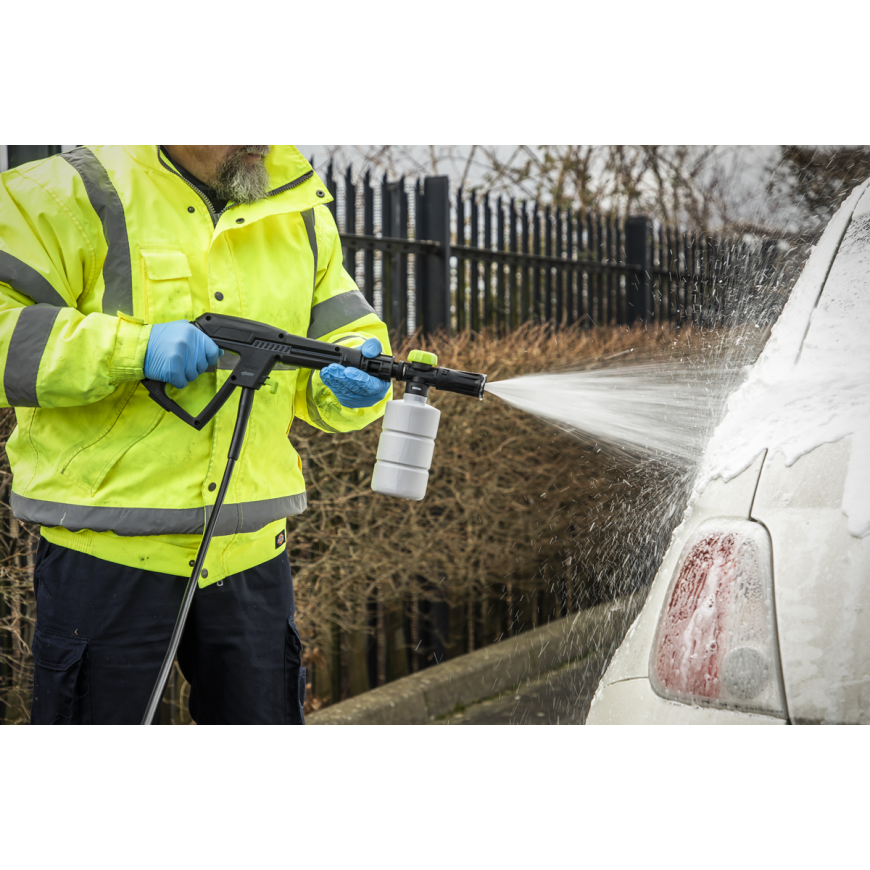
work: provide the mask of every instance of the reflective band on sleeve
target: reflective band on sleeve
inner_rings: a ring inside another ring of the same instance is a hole
[[[40,363],[52,329],[60,308],[40,304],[21,309],[9,345],[4,373],[4,388],[6,395],[7,404],[13,407],[39,407],[36,385]]]
[[[74,505],[28,498],[12,492],[10,503],[12,512],[18,519],[50,527],[62,527],[72,532],[87,530],[98,532],[108,531],[120,536],[148,536],[178,534],[202,535],[207,514],[212,508],[166,509],[106,507]],[[308,506],[305,492],[299,494],[259,501],[237,504],[224,504],[215,531],[217,537],[255,532],[276,520],[299,514]]]
[[[338,433],[338,430],[331,426],[322,419],[313,394],[313,382],[316,372],[312,370],[306,389],[306,404],[309,418],[313,424],[320,427],[325,431],[329,433]]]
[[[314,273],[313,290],[316,290],[318,258],[318,250],[316,238],[315,223],[315,217],[313,208],[302,212],[302,217],[305,225],[313,255],[314,263]]]
[[[0,281],[9,285],[15,290],[27,296],[37,302],[62,307],[68,306],[66,302],[44,276],[27,264],[4,251],[0,251]]]
[[[336,295],[317,304],[312,307],[310,325],[306,337],[319,339],[367,315],[376,314],[361,292],[356,290]]]
[[[103,312],[114,316],[118,311],[133,316],[132,272],[130,249],[123,206],[116,190],[110,180],[107,172],[94,153],[83,147],[60,155],[77,170],[83,181],[91,204],[101,221],[108,249],[102,272],[105,286],[102,308]]]

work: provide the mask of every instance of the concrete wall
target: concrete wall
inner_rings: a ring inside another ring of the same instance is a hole
[[[534,679],[563,664],[606,649],[610,652],[619,644],[643,602],[643,594],[638,592],[634,596],[602,604],[499,643],[459,657],[326,708],[307,717],[307,725],[369,724],[425,724],[455,709],[458,703],[465,706]]]

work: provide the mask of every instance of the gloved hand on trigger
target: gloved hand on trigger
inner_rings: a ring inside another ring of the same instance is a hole
[[[153,325],[151,331],[145,359],[144,372],[146,378],[166,382],[179,389],[183,388],[195,379],[210,366],[215,364],[223,352],[210,337],[187,321],[181,320],[167,323]]]
[[[358,369],[337,364],[332,364],[321,370],[321,378],[323,382],[344,407],[355,409],[370,407],[383,399],[390,387],[390,382],[381,380]],[[381,342],[376,338],[370,338],[359,348],[366,358],[374,358],[382,352]]]

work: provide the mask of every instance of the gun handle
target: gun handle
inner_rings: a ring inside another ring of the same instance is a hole
[[[155,402],[166,410],[172,413],[199,432],[214,416],[225,403],[234,389],[239,385],[228,379],[204,409],[194,417],[166,395],[164,382],[151,379],[143,379],[141,383]]]

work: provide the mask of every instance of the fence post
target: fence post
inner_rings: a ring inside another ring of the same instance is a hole
[[[371,185],[371,172],[367,170],[363,180],[363,233],[371,236],[375,235],[374,226],[374,189]],[[366,249],[364,255],[364,286],[363,290],[366,300],[374,307],[374,250]]]
[[[639,319],[647,322],[651,320],[653,315],[648,237],[649,218],[645,216],[632,216],[625,220],[625,252],[627,264],[641,267],[644,271],[628,274],[626,285],[626,321],[629,325]]]
[[[391,326],[399,339],[407,335],[408,321],[408,255],[400,252],[393,255],[392,284],[391,294],[392,320]],[[392,227],[391,236],[401,239],[408,239],[408,196],[405,190],[404,175],[391,188]]]
[[[331,159],[327,167],[326,180],[327,191],[333,199],[327,205],[334,219],[338,224],[337,197],[337,184],[333,172],[333,164]]]
[[[387,331],[392,335],[394,329],[399,329],[398,325],[393,318],[393,269],[395,261],[392,255],[384,251],[381,257],[381,304],[383,312],[383,320],[387,327]],[[393,187],[388,180],[386,171],[381,182],[381,235],[386,239],[393,238]]]
[[[437,242],[441,245],[439,253],[426,255],[423,276],[422,286],[417,288],[417,307],[418,325],[426,335],[442,329],[449,333],[451,325],[450,306],[450,225],[449,182],[448,176],[425,177],[421,221],[420,239]]]

